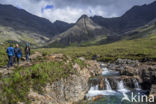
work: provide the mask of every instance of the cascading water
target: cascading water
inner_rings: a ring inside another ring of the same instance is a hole
[[[141,90],[141,89],[137,80],[135,79],[134,78],[133,82],[136,90]]]
[[[110,70],[107,68],[102,68],[103,72],[102,70],[102,75],[105,76],[106,76],[119,75],[119,72],[114,71]]]
[[[95,86],[95,83],[91,84],[92,85],[90,89],[86,95],[89,101],[89,98],[93,103],[90,104],[108,104],[108,103],[115,104],[121,104],[122,100],[123,97],[128,96],[131,92],[132,91],[128,90],[124,84],[124,82],[125,81],[121,80],[120,74],[118,72],[111,70],[108,69],[103,67],[102,70],[103,70],[102,75],[102,76],[104,79],[104,83],[103,82],[99,83],[97,79],[97,82]],[[99,99],[94,103],[94,101],[92,101],[92,97],[96,97],[94,96],[104,96],[102,97],[106,100]],[[132,82],[135,84],[135,88],[139,89],[140,88],[139,85],[138,81],[136,79]],[[100,86],[102,85],[97,85],[100,84],[104,84],[105,87],[106,86],[105,90],[100,90]],[[110,81],[115,81],[111,83],[113,84],[114,82],[116,86],[115,87],[111,86]],[[116,90],[112,90],[115,88]],[[103,81],[102,79],[101,81]],[[98,80],[98,77],[97,78]],[[117,89],[116,88],[117,86]]]
[[[118,91],[120,92],[122,92],[125,93],[130,91],[124,86],[124,84],[123,80],[119,81],[117,83]]]
[[[112,91],[112,89],[109,82],[107,78],[105,78],[106,86],[106,90],[111,91]]]
[[[90,90],[98,90],[98,85],[94,86],[91,86]]]
[[[97,84],[95,87],[94,85],[94,90],[98,90],[99,88],[99,86]]]
[[[106,90],[99,90],[99,86],[98,85],[94,86],[92,86],[86,95],[87,97],[91,97],[101,95],[115,95],[116,93],[116,92],[112,90],[111,86],[107,78],[105,78]]]
[[[102,75],[106,75],[109,74],[109,70],[107,68],[103,68]]]

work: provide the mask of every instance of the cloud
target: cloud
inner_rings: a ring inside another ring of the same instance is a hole
[[[3,4],[10,4],[16,6],[16,7],[24,9],[29,12],[38,16],[46,18],[53,22],[56,20],[60,20],[68,22],[75,22],[82,14],[86,14],[90,16],[99,15],[105,17],[115,17],[120,16],[133,6],[136,5],[142,5],[146,3],[150,3],[156,0],[0,0],[0,3]]]

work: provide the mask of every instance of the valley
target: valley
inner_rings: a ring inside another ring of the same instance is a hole
[[[133,102],[127,101],[122,101],[122,97],[129,97],[132,92],[135,94],[139,93],[139,96],[145,95],[149,100],[151,95],[156,99],[156,44],[156,12],[154,11],[156,8],[156,2],[152,3],[133,7],[129,10],[119,17],[107,18],[100,16],[94,16],[90,17],[84,14],[74,23],[69,23],[58,20],[52,22],[47,19],[33,15],[26,11],[15,7],[11,5],[0,5],[0,96],[0,104],[95,104],[99,103],[106,104],[133,104]],[[6,51],[10,44],[19,44],[23,54],[20,65],[15,64],[8,70],[7,65],[8,57]],[[30,43],[31,50],[30,61],[26,62],[24,49],[27,43]]]

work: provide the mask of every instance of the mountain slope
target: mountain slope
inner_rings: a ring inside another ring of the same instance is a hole
[[[43,46],[48,44],[48,47],[54,46],[55,47],[61,47],[74,45],[75,46],[79,46],[96,45],[113,42],[119,40],[121,40],[126,37],[130,37],[133,33],[132,39],[136,37],[140,38],[143,36],[141,35],[133,36],[137,33],[134,33],[137,28],[142,27],[143,27],[156,20],[156,12],[153,10],[156,10],[156,1],[152,3],[151,4],[139,6],[135,6],[124,14],[123,16],[114,18],[104,18],[99,16],[95,16],[90,18],[88,16],[84,15],[74,24],[69,24],[65,22],[61,21],[57,21],[53,23],[46,19],[35,16],[29,13],[24,10],[15,8],[15,7],[8,5],[0,5],[0,41],[3,42],[10,40],[12,40],[20,42],[29,42],[37,46]]]
[[[73,57],[82,57],[82,56],[89,59],[96,58],[96,60],[101,61],[110,61],[115,60],[119,58],[127,59],[131,59],[143,61],[151,60],[155,61],[156,59],[156,21],[154,24],[144,27],[136,29],[135,31],[139,31],[137,32],[139,33],[135,32],[135,34],[133,35],[124,37],[124,39],[123,40],[107,44],[101,45],[92,46],[84,47],[78,47],[60,48],[51,48],[53,49],[48,48],[40,49],[40,51],[46,54],[57,53],[61,53],[72,56]]]
[[[56,21],[58,22],[56,23],[52,23],[48,20],[40,17],[38,17],[29,13],[22,9],[17,9],[17,8],[10,5],[0,5],[0,25],[8,26],[13,28],[17,30],[26,30],[42,34],[46,36],[50,36],[51,37],[55,35],[65,31],[72,26],[71,25],[71,24],[66,23],[61,21]],[[63,29],[60,30],[55,24],[57,24],[57,23],[60,22],[59,26]]]
[[[156,7],[156,1],[148,5],[136,6],[135,6],[125,13],[123,16],[115,18],[104,18],[100,16],[95,16],[91,18],[94,22],[98,24],[111,30],[112,31],[119,33],[123,33],[134,29],[138,27],[142,26],[148,23],[154,19],[156,18],[156,11],[155,13]]]
[[[85,15],[81,16],[74,26],[68,30],[61,34],[55,37],[51,42],[51,46],[63,46],[76,45],[80,45],[84,43],[89,42],[88,44],[93,41],[100,40],[108,36],[110,36],[115,33],[112,32],[107,29],[96,24],[88,17],[88,16]]]
[[[73,25],[61,21],[57,21],[53,23],[52,24],[49,20],[33,15],[22,9],[19,9],[13,6],[9,5],[1,5],[0,3],[0,34],[1,40],[5,41],[7,40],[24,41],[33,42],[37,44],[42,44],[49,40],[51,38],[58,34],[59,34],[65,31],[71,27]]]
[[[154,2],[148,5],[136,6],[135,6],[125,13],[123,16],[114,18],[105,18],[98,16],[90,17],[90,18],[84,15],[80,18],[76,24],[71,28],[53,39],[50,45],[51,46],[56,46],[56,47],[60,45],[63,46],[76,45],[83,46],[108,43],[116,41],[121,40],[126,37],[129,33],[133,33],[134,31],[132,30],[135,30],[140,27],[143,27],[156,19],[156,12],[153,10],[156,10],[156,2]],[[139,38],[143,37],[141,35],[140,35],[135,36]],[[132,38],[134,38],[134,36],[131,37]],[[130,38],[130,36],[128,36],[129,38]]]

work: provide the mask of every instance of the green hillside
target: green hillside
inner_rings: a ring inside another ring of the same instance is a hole
[[[41,45],[45,44],[46,41],[48,41],[48,38],[39,34],[27,31],[25,30],[24,32],[23,30],[19,31],[13,28],[6,26],[1,26],[0,24],[0,43],[3,43],[10,40],[18,42],[23,43],[29,42],[30,43],[34,46],[43,46]]]
[[[109,44],[96,46],[82,47],[77,47],[59,48],[51,48],[37,49],[42,52],[44,53],[42,54],[58,53],[62,53],[75,57],[79,57],[83,56],[89,59],[90,59],[93,57],[97,57],[97,60],[103,61],[114,60],[118,58],[122,58],[139,59],[139,60],[146,59],[156,59],[156,31],[156,27],[152,25],[152,26],[149,27],[145,29],[141,28],[140,28],[136,31],[139,31],[133,36],[125,36],[123,40]]]
[[[112,43],[103,45],[99,45],[84,47],[76,47],[58,48],[40,48],[33,51],[39,51],[43,53],[43,55],[45,55],[55,53],[63,53],[70,56],[75,57],[86,57],[87,59],[91,59],[94,57],[98,59],[96,60],[103,61],[110,61],[114,60],[118,58],[126,58],[142,60],[145,59],[156,59],[156,26],[154,25],[148,25],[150,26],[145,26],[137,29],[128,34],[123,37],[123,40],[121,40],[117,42]],[[1,48],[0,52],[1,56],[0,59],[0,66],[4,66],[7,62],[7,56],[5,53],[8,44],[1,44],[0,47]]]

